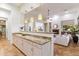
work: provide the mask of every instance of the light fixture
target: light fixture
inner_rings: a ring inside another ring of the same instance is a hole
[[[55,15],[54,14],[53,19],[58,19],[59,17],[59,15]]]
[[[32,16],[30,19],[30,22],[34,22],[34,18]]]
[[[39,14],[38,16],[38,20],[43,20],[43,18],[42,14]]]
[[[26,21],[25,19],[25,23],[28,23],[27,19]]]
[[[55,23],[53,26],[54,29],[57,29],[58,27],[57,23],[56,25]]]

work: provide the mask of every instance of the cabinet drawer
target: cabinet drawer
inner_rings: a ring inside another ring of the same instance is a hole
[[[32,56],[32,49],[33,51],[32,45],[28,43],[25,41],[23,41],[23,52],[27,55]]]
[[[21,51],[22,49],[22,41],[23,39],[19,37],[15,36],[13,36],[13,42]]]
[[[17,47],[18,43],[18,39],[17,38],[13,38],[13,42]]]
[[[41,49],[37,48],[38,47],[33,47],[33,56],[41,56],[42,54]]]
[[[23,39],[23,43],[27,43],[32,45],[34,43],[26,39]]]

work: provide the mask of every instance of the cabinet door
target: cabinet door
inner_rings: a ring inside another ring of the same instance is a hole
[[[13,35],[13,45],[14,43],[17,47],[17,41],[18,43],[17,38],[17,37]]]
[[[32,56],[32,51],[33,49],[31,44],[30,43],[32,42],[27,43],[29,42],[27,40],[23,40],[23,51],[26,55],[31,56]]]
[[[23,39],[17,36],[14,36],[13,38],[13,42],[16,46],[17,47],[21,50],[22,50],[22,41]]]
[[[18,37],[17,40],[17,45],[20,50],[22,50],[22,41],[23,39]]]
[[[41,49],[36,47],[33,47],[33,56],[41,56],[42,54],[41,53]]]

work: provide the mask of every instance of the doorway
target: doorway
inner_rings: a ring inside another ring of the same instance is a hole
[[[6,20],[0,20],[0,37],[1,35],[0,39],[6,39]]]

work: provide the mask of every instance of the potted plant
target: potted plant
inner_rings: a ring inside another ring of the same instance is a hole
[[[63,28],[63,30],[69,32],[74,33],[78,33],[79,31],[79,26],[77,25],[64,25]]]
[[[69,29],[70,29],[72,38],[74,43],[76,43],[77,45],[78,40],[78,36],[76,35],[79,31],[79,26],[77,25],[71,25]]]
[[[79,30],[79,26],[77,25],[64,25],[63,28],[64,31],[69,32],[70,32],[73,40],[73,42],[77,44],[78,40],[78,36],[75,34],[78,34]]]

